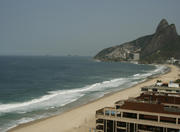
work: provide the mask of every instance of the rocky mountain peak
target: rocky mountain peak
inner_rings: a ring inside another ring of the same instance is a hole
[[[166,19],[162,19],[158,25],[155,33],[153,34],[137,38],[137,39],[132,41],[121,44],[120,45],[104,49],[97,54],[94,58],[99,60],[106,61],[128,61],[137,60],[137,59],[139,55],[139,62],[142,63],[163,63],[168,59],[172,57],[177,58],[175,59],[180,59],[180,37],[176,31],[176,27],[175,24],[168,24],[167,20]]]
[[[176,31],[176,27],[175,24],[172,24],[169,26],[171,31],[172,31],[173,34],[178,35]]]
[[[162,19],[158,25],[157,30],[156,28],[156,33],[160,33],[166,29],[169,25],[166,19]]]
[[[162,19],[159,24],[160,25],[168,25],[168,23],[166,19]]]
[[[157,35],[166,33],[167,34],[178,36],[177,35],[175,24],[171,24],[169,25],[166,19],[162,19],[158,25],[155,33]]]

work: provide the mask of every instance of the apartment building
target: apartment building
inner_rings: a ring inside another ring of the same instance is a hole
[[[166,93],[148,92],[144,92],[146,93],[142,93],[139,97],[121,101],[115,102],[115,106],[113,107],[106,107],[96,111],[96,132],[180,132],[180,94],[174,93]]]

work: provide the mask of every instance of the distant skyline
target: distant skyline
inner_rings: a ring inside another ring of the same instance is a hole
[[[180,0],[133,0],[113,0],[111,1],[103,0],[30,0],[0,0],[0,55],[70,55],[93,56],[101,50],[108,47],[118,45],[135,39],[139,37],[151,34],[155,32],[157,26],[161,19],[165,18],[170,24],[173,23],[176,25],[176,29],[179,35],[180,29],[180,16],[179,14],[180,10],[179,6],[180,4]]]

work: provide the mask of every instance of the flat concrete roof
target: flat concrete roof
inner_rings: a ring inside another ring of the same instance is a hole
[[[158,86],[145,86],[140,89],[146,88],[144,89],[153,89],[166,90],[180,90],[180,87],[176,88],[178,87],[172,87]]]
[[[167,110],[163,104],[157,104],[145,103],[139,102],[129,101],[125,101],[124,104],[119,108],[122,109],[133,110],[147,112],[158,113],[169,114],[180,115],[180,111],[176,112],[172,112],[168,110],[167,112]]]
[[[162,94],[151,93],[147,94],[149,93],[142,93],[139,97],[135,98],[138,100],[153,101],[157,101],[155,102],[160,103],[175,104],[180,105],[180,96],[174,96],[176,95],[172,96],[171,96],[167,94],[161,95]]]

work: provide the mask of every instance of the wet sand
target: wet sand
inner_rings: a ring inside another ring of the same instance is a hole
[[[140,92],[141,87],[150,85],[154,84],[157,80],[161,80],[165,82],[169,82],[170,80],[174,80],[179,78],[180,70],[178,67],[170,65],[170,70],[168,73],[161,75],[155,77],[147,80],[148,81],[143,82],[129,88],[113,93],[106,95],[103,97],[99,99],[78,107],[55,116],[35,121],[20,125],[8,131],[9,132],[84,132],[88,131],[89,128],[95,128],[95,111],[99,109],[108,106],[113,106],[116,101],[120,100],[124,100],[129,98],[138,96],[141,92],[141,90]]]

